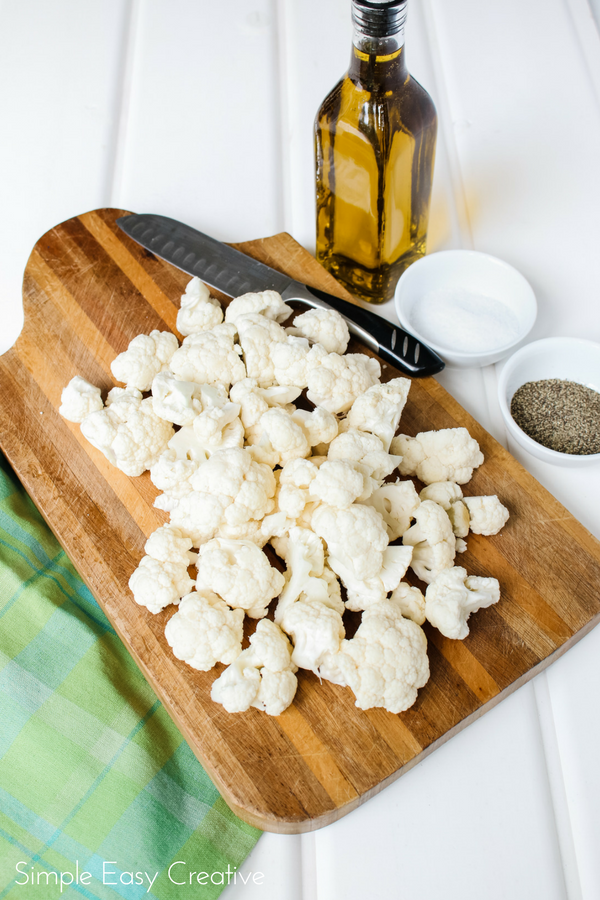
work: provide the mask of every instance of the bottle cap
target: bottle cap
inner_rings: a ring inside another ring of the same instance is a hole
[[[407,0],[352,0],[352,19],[357,30],[364,35],[372,37],[388,37],[402,31],[406,20]]]

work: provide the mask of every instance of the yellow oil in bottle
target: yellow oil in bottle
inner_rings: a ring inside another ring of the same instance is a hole
[[[397,280],[405,269],[425,252],[437,128],[436,110],[429,94],[407,73],[402,36],[374,36],[356,32],[349,71],[325,99],[318,112],[315,123],[317,200],[317,259],[355,295],[370,302],[381,303],[392,297]]]

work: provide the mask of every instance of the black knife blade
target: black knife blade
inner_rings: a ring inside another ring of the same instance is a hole
[[[245,254],[189,226],[170,218],[155,214],[133,214],[117,218],[117,224],[127,235],[157,256],[205,282],[228,296],[235,297],[250,291],[277,290],[288,304],[294,301],[317,308],[333,308],[343,315],[352,334],[391,364],[407,374],[418,377],[436,374],[444,368],[444,363],[436,353],[412,335],[377,314],[327,293],[298,282]]]

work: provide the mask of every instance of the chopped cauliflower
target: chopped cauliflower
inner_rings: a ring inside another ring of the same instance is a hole
[[[467,576],[466,570],[461,567],[453,567],[441,572],[428,586],[425,596],[425,613],[427,620],[445,636],[452,639],[463,639],[470,633],[467,621],[471,613],[497,603],[500,598],[499,582],[494,578],[488,577]]]
[[[285,583],[275,613],[275,621],[280,625],[287,609],[303,595],[308,599],[327,603],[329,596],[329,584],[323,576],[325,565],[324,548],[321,539],[310,529],[296,527],[290,529],[286,557]]]
[[[198,575],[196,584],[199,591],[205,589],[213,591],[221,597],[231,607],[244,609],[251,618],[261,618],[266,615],[270,601],[281,592],[285,581],[283,575],[276,569],[271,566],[266,555],[255,543],[245,540],[231,540],[216,538],[201,546],[197,563]]]
[[[423,625],[426,620],[425,609],[425,598],[419,588],[412,586],[406,582],[401,582],[392,593],[390,599],[397,603],[403,616],[413,621],[418,625]]]
[[[193,490],[189,480],[200,464],[199,461],[185,458],[181,459],[177,457],[176,451],[172,449],[166,449],[150,469],[150,478],[152,482],[160,491],[164,492],[157,497],[154,503],[155,507],[168,512],[174,509],[181,497]]]
[[[313,308],[296,317],[294,321],[294,326],[303,336],[311,341],[320,343],[326,350],[340,355],[345,353],[350,339],[348,327],[345,319],[335,309],[325,309]]]
[[[363,614],[361,624],[352,640],[343,640],[339,653],[329,655],[319,669],[321,676],[336,683],[349,686],[355,694],[357,707],[363,710],[381,706],[393,713],[399,713],[409,708],[416,700],[417,690],[425,685],[430,675],[427,651],[427,641],[423,630],[414,622],[403,617],[399,604],[391,600],[385,600],[370,606]]]
[[[271,407],[281,407],[285,409],[290,404],[300,395],[302,389],[292,386],[284,386],[274,385],[267,388],[260,388],[256,379],[246,378],[232,386],[230,393],[230,400],[240,405],[240,418],[247,432],[257,425],[262,415]]]
[[[151,388],[152,392],[153,408],[156,415],[174,424],[182,426],[191,424],[193,420],[202,410],[202,402],[199,390],[200,386],[192,382],[181,381],[169,372],[162,372],[154,377]]]
[[[221,407],[216,406],[203,410],[194,420],[192,426],[197,442],[205,451],[209,455],[220,449],[235,447],[242,447],[244,442],[244,428],[239,417],[240,405],[235,403],[227,402]]]
[[[149,611],[155,614],[159,612],[168,605],[179,603],[181,597],[192,589],[194,582],[189,576],[187,570],[188,563],[179,561],[160,561],[148,555],[142,558],[139,565],[132,574],[129,580],[129,585],[135,600],[139,605],[147,607]]]
[[[379,488],[364,502],[377,510],[382,516],[386,524],[390,541],[402,536],[409,528],[421,501],[411,480],[399,481],[384,484]]]
[[[291,414],[294,421],[301,426],[308,439],[310,446],[318,449],[322,448],[326,450],[326,446],[338,435],[338,421],[334,415],[321,407],[317,407],[310,411],[298,409]]]
[[[318,365],[308,367],[307,389],[307,397],[316,406],[321,406],[332,413],[341,413],[347,411],[359,396],[370,387],[379,382],[381,367],[377,360],[364,354],[348,354],[341,356],[335,353],[330,353],[318,360]]]
[[[100,389],[79,376],[75,376],[62,391],[59,412],[65,419],[74,423],[80,423],[91,413],[103,409],[104,404],[102,400]]]
[[[375,435],[355,429],[349,429],[335,437],[329,446],[328,459],[344,459],[354,461],[361,464],[369,474],[377,481],[382,481],[387,476],[391,474],[398,465],[400,458],[389,454],[384,450],[381,439]]]
[[[267,290],[260,292],[250,292],[232,300],[226,310],[225,321],[237,324],[239,317],[251,314],[260,314],[264,317],[279,323],[284,322],[291,314],[293,310],[283,300],[280,294],[273,290]]]
[[[126,384],[128,388],[134,388],[141,391],[149,391],[154,378],[158,373],[167,369],[171,360],[179,345],[176,337],[172,333],[153,330],[149,335],[141,334],[135,337],[129,344],[128,349],[117,356],[111,364],[111,371],[116,379]]]
[[[144,548],[147,555],[159,561],[183,565],[187,567],[196,563],[197,554],[192,551],[192,540],[179,529],[169,524],[160,527],[151,534],[146,543]],[[192,588],[187,588],[186,593]]]
[[[171,424],[160,418],[154,413],[151,398],[143,399],[139,390],[114,388],[109,392],[106,407],[91,413],[81,422],[81,432],[92,445],[102,452],[111,463],[130,476],[138,476],[151,467],[158,459],[165,449],[174,432]]]
[[[326,460],[319,469],[309,488],[309,495],[331,506],[342,509],[347,508],[356,500],[364,496],[365,492],[370,493],[370,478],[355,468],[351,462],[343,460]]]
[[[256,379],[259,386],[265,388],[275,384],[274,368],[270,352],[271,344],[284,341],[287,335],[284,329],[278,323],[259,314],[245,314],[236,318],[235,326],[238,330],[239,340],[243,353],[247,376]]]
[[[240,358],[241,348],[234,343],[236,330],[233,324],[220,324],[210,330],[192,334],[185,338],[181,347],[174,352],[168,368],[181,380],[195,382],[199,384],[220,384],[227,387],[246,377],[245,365]]]
[[[223,321],[223,311],[219,301],[211,297],[207,286],[195,276],[187,285],[184,293],[181,297],[181,301],[176,323],[178,331],[184,336],[209,330]]]
[[[356,503],[345,509],[340,509],[322,504],[312,513],[312,529],[326,541],[329,555],[339,560],[361,581],[380,574],[383,563],[383,552],[388,545],[389,539],[382,517],[372,508]]]
[[[208,671],[218,662],[230,665],[241,653],[244,613],[242,609],[231,609],[215,594],[209,591],[189,593],[182,598],[177,613],[166,623],[165,636],[176,658],[184,661],[193,668],[203,671]]]
[[[395,378],[385,384],[376,384],[357,397],[347,415],[347,422],[349,427],[375,434],[381,439],[385,450],[389,451],[390,445],[397,429],[401,414],[405,406],[410,386],[409,378]]]
[[[252,432],[248,449],[254,459],[270,466],[283,465],[291,460],[308,457],[311,449],[309,441],[304,431],[285,410],[277,408],[271,408],[264,413]]]
[[[282,615],[281,628],[292,637],[294,648],[292,655],[292,660],[296,666],[318,673],[319,668],[327,654],[339,652],[341,642],[346,635],[340,612],[326,603],[317,600],[301,599],[287,607]]]
[[[412,547],[397,546],[388,546],[383,552],[383,560],[382,567],[378,574],[365,579],[358,579],[350,568],[341,561],[330,554],[327,560],[333,571],[338,574],[346,590],[346,606],[349,610],[356,611],[364,610],[374,603],[384,600],[389,592],[397,588],[411,561],[412,553]]]
[[[452,567],[456,551],[455,538],[450,520],[444,509],[432,500],[424,500],[415,512],[416,523],[403,534],[403,544],[413,547],[411,567],[419,579],[429,584],[444,569]]]
[[[232,448],[215,452],[205,464],[201,466],[192,477],[191,481],[194,491],[220,498],[224,503],[226,523],[230,525],[240,525],[252,519],[261,519],[272,511],[274,504],[273,499],[276,487],[275,477],[270,467],[254,461],[246,449]]]
[[[420,432],[415,439],[403,434],[393,439],[390,449],[392,453],[402,456],[399,470],[402,475],[415,475],[426,484],[443,481],[452,481],[462,485],[472,478],[473,470],[483,463],[484,458],[475,439],[471,438],[466,428],[450,428],[427,432]]]
[[[212,700],[223,705],[229,713],[244,712],[252,706],[274,716],[280,715],[291,703],[297,689],[296,668],[291,659],[291,646],[287,638],[276,624],[264,618],[258,624],[255,632],[250,638],[250,644],[213,684],[211,692]]]
[[[423,489],[420,493],[421,500],[428,499],[438,503],[448,514],[456,537],[463,538],[467,536],[469,531],[469,511],[463,500],[462,490],[459,485],[451,481],[434,482]]]
[[[311,347],[307,339],[286,334],[285,340],[272,343],[270,349],[270,355],[273,373],[276,383],[281,386],[293,385],[305,389],[308,385],[309,371],[317,367],[322,359],[327,357],[327,351],[319,343]]]
[[[488,536],[497,534],[506,523],[509,517],[509,512],[495,494],[490,496],[465,497],[463,501],[468,510],[469,518],[469,527],[471,532]]]

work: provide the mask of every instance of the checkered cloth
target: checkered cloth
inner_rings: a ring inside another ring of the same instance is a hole
[[[0,453],[0,900],[50,900],[55,897],[116,898],[203,898],[218,897],[261,834],[231,813],[136,666],[103,613]],[[192,871],[208,873],[199,883],[179,885]]]

